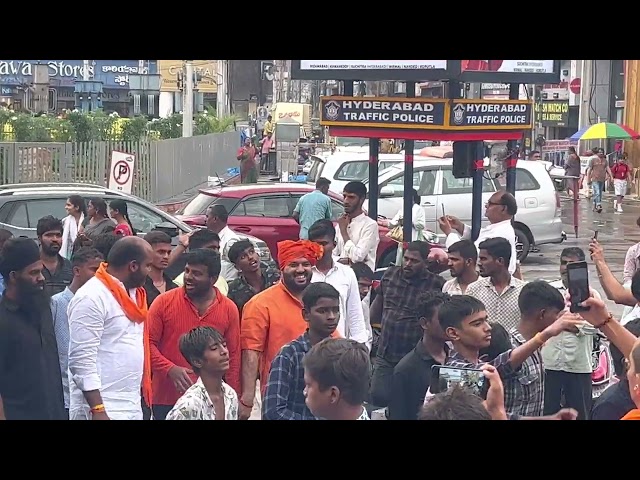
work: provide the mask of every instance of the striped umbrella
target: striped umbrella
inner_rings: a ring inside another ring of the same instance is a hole
[[[602,122],[589,126],[585,127],[580,130],[570,137],[570,140],[585,140],[608,139],[630,140],[640,138],[640,134],[639,134],[627,126],[613,123]]]

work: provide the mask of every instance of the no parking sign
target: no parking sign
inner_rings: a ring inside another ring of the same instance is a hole
[[[109,178],[108,187],[112,189],[121,191],[130,195],[132,191],[133,175],[133,171],[135,163],[135,155],[128,153],[114,150],[111,154],[110,173]]]

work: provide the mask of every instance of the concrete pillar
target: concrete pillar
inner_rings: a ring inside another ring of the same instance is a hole
[[[625,95],[624,124],[636,131],[640,131],[640,60],[625,60]],[[634,167],[640,167],[640,140],[625,142],[624,150],[628,153],[633,163]]]

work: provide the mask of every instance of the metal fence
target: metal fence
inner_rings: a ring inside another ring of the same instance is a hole
[[[154,179],[150,200],[154,202],[165,202],[207,184],[208,176],[224,176],[228,169],[239,165],[235,155],[240,145],[240,132],[223,133],[157,141],[151,143],[152,170],[151,175]]]
[[[114,141],[102,141],[75,143],[0,142],[0,184],[36,182],[76,182],[107,185],[111,152],[115,150],[136,155],[132,194],[153,202],[167,200],[184,194],[206,183],[209,176],[224,175],[228,168],[237,166],[236,153],[239,143],[239,132],[226,133],[157,141],[145,139],[136,142]]]

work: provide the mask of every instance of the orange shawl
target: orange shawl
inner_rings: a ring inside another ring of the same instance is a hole
[[[111,293],[122,309],[129,320],[136,323],[144,323],[143,335],[144,355],[144,362],[142,386],[142,393],[147,405],[151,407],[152,397],[150,351],[149,330],[146,323],[148,310],[147,303],[147,298],[145,289],[140,287],[136,289],[136,302],[133,301],[126,290],[107,272],[107,263],[102,263],[94,276],[103,283]]]
[[[640,410],[638,409],[633,409],[624,416],[621,420],[640,420]]]

